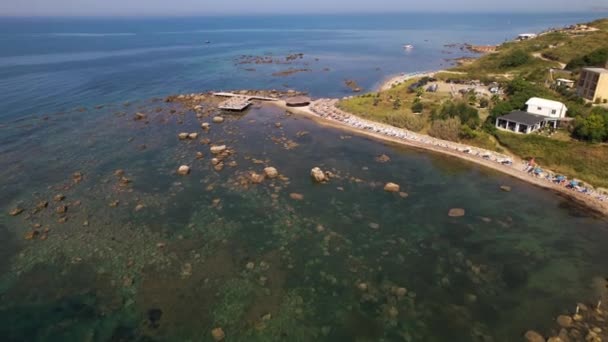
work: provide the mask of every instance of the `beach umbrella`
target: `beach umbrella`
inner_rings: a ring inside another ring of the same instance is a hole
[[[577,181],[573,180],[570,182],[570,184],[573,188],[574,187],[578,186],[579,183]]]
[[[565,176],[561,176],[561,175],[557,177],[557,180],[559,181],[563,181],[567,178]]]
[[[543,172],[544,171],[540,168],[535,168],[534,172],[535,174],[539,174]]]

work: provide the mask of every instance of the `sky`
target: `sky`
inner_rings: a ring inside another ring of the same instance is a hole
[[[287,0],[0,0],[0,16],[75,16],[79,15],[94,16],[154,16],[177,15],[264,14],[289,13],[293,14],[304,13],[354,13],[387,12],[500,12],[506,11],[515,12],[569,12],[608,11],[608,0],[444,0],[426,0],[422,1],[400,0],[310,0],[301,1]]]

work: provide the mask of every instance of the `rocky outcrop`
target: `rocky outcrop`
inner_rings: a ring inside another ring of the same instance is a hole
[[[181,133],[179,133],[178,136],[180,140],[184,140],[188,139],[189,135],[189,133],[183,132]]]

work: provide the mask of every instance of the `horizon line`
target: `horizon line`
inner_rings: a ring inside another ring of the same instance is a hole
[[[608,8],[603,9],[592,9],[573,11],[547,10],[548,11],[536,10],[530,11],[526,10],[498,11],[485,10],[481,11],[435,11],[431,10],[419,11],[401,11],[397,12],[377,11],[371,11],[334,12],[330,11],[316,12],[251,12],[233,13],[223,12],[201,13],[196,14],[188,13],[163,14],[159,13],[139,14],[118,13],[114,14],[0,14],[0,18],[6,19],[47,18],[100,18],[171,18],[190,18],[213,17],[245,17],[268,16],[296,16],[317,15],[321,16],[344,15],[391,15],[414,14],[437,14],[441,15],[446,14],[588,14],[592,13],[603,14],[608,13]]]

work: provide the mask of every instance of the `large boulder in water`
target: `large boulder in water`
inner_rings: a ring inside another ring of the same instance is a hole
[[[266,167],[264,170],[265,175],[270,179],[276,178],[278,176],[278,172],[276,168],[272,167]]]
[[[224,145],[221,145],[217,146],[213,146],[210,148],[210,152],[213,154],[219,154],[225,151],[226,151],[227,147]]]
[[[390,182],[386,184],[384,188],[385,191],[390,192],[396,193],[400,191],[400,187],[399,185],[395,183]]]
[[[316,182],[321,183],[327,181],[327,178],[325,174],[319,167],[316,167],[311,170],[311,176]]]
[[[186,165],[183,165],[178,168],[178,174],[182,175],[186,175],[189,174],[190,170],[190,167]]]

